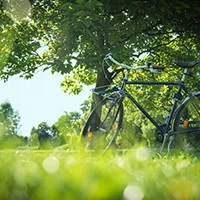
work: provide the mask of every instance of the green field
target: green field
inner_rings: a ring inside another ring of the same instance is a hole
[[[0,151],[0,157],[1,161],[0,168],[0,195],[1,199],[57,199],[114,199],[134,200],[147,199],[177,199],[181,200],[188,199],[200,199],[200,169],[200,163],[197,155],[190,155],[182,153],[174,153],[162,155],[148,150],[144,147],[139,147],[126,152],[116,153],[110,152],[100,157],[90,154],[57,150],[58,151],[5,150]]]

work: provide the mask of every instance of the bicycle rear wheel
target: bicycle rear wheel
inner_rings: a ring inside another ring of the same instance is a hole
[[[101,101],[93,110],[90,115],[83,129],[82,134],[84,141],[86,144],[86,149],[89,150],[93,150],[98,153],[103,154],[113,142],[116,137],[117,134],[122,125],[123,111],[123,106],[120,99],[112,98],[114,97],[110,96]]]
[[[178,132],[179,132],[175,137],[176,144],[182,149],[185,151],[193,151],[199,149],[200,149],[200,95],[195,95],[187,100],[179,109],[177,112],[174,123],[174,130]]]

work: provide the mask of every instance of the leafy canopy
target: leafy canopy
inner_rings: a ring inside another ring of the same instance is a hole
[[[6,3],[0,2],[0,45],[1,49],[0,64],[0,78],[6,80],[11,76],[17,74],[23,77],[28,78],[32,77],[36,71],[50,69],[53,73],[58,72],[63,74],[67,74],[67,78],[63,81],[62,86],[66,92],[70,92],[78,93],[81,89],[80,83],[91,84],[95,82],[96,78],[95,74],[101,72],[101,60],[106,53],[111,52],[122,61],[126,60],[127,63],[131,63],[143,55],[150,55],[153,61],[170,65],[174,59],[187,60],[191,60],[199,58],[200,18],[200,1],[154,1],[92,0],[77,0],[61,1],[53,0],[49,1],[45,0],[30,0],[27,7],[31,6],[31,11],[23,12],[27,15],[20,14],[22,3],[29,0],[17,2],[13,0]]]

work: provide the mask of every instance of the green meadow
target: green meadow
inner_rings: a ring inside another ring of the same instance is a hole
[[[198,155],[191,155],[179,152],[168,154],[160,154],[149,150],[145,147],[138,147],[128,151],[116,152],[108,152],[101,157],[97,156],[92,153],[63,151],[64,150],[4,150],[0,151],[0,195],[1,199],[18,199],[22,200],[29,199],[35,200],[40,199],[81,199],[85,200],[88,199],[129,200],[152,199],[175,199],[177,200],[200,199],[200,164]]]

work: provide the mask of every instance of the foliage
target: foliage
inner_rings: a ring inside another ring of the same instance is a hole
[[[4,138],[0,138],[0,147],[1,151],[3,149],[17,149],[22,147],[26,148],[24,147],[28,147],[28,137],[24,136],[16,135],[11,135],[9,136],[8,136]]]
[[[150,152],[144,147],[138,147],[120,156],[117,154],[108,154],[103,157],[90,156],[84,153],[79,154],[75,153],[68,153],[61,151],[0,151],[0,157],[2,161],[0,165],[0,184],[1,188],[0,193],[2,199],[68,199],[159,199],[200,199],[199,186],[199,160],[198,155],[194,156],[180,153],[176,153],[169,155],[161,155]]]
[[[34,126],[31,130],[29,139],[30,143],[30,146],[33,147],[39,147],[39,143],[38,136],[36,130],[36,129]]]
[[[51,68],[53,72],[59,72],[64,74],[68,74],[77,70],[81,76],[77,76],[76,73],[72,73],[73,80],[86,84],[90,84],[95,82],[95,77],[94,72],[101,73],[101,60],[106,53],[111,52],[120,59],[131,63],[135,60],[135,56],[139,58],[145,53],[153,55],[152,60],[169,64],[171,60],[178,59],[191,59],[198,58],[199,54],[199,29],[197,25],[199,22],[199,2],[195,1],[177,1],[175,2],[171,0],[167,2],[163,1],[158,2],[152,1],[127,1],[99,0],[87,1],[83,0],[59,1],[48,1],[44,0],[40,1],[31,0],[31,13],[27,13],[26,17],[19,19],[20,11],[22,2],[16,3],[10,2],[12,9],[6,9],[6,5],[1,3],[1,40],[2,51],[0,77],[6,80],[10,75],[19,74],[26,78],[30,78],[39,69],[46,69]],[[65,91],[78,93],[80,89],[74,89],[69,80],[65,79],[62,85]],[[13,13],[16,17],[10,18]],[[78,87],[75,83],[74,87]]]
[[[57,122],[51,126],[50,126],[45,122],[41,122],[38,126],[37,128],[33,127],[30,134],[30,146],[37,146],[40,148],[51,148],[66,144],[68,145],[68,148],[72,149],[73,147],[73,140],[77,140],[78,137],[79,139],[80,132],[83,125],[81,120],[81,116],[80,113],[76,112],[69,112],[71,113],[66,113],[59,118]]]
[[[0,149],[14,149],[20,146],[23,146],[28,144],[28,138],[20,135],[20,118],[19,113],[15,110],[13,108],[10,102],[4,102],[0,104]]]
[[[77,137],[79,137],[81,130],[81,129],[83,125],[81,121],[81,117],[80,113],[76,112],[70,112],[68,115],[67,111],[65,114],[61,116],[55,124],[56,129],[57,127],[58,133],[56,137],[57,143],[61,145],[62,144],[66,144],[70,145],[71,144],[73,139],[71,138],[75,137],[77,140]]]
[[[37,128],[33,127],[30,134],[31,134],[31,139],[30,137],[32,147],[33,146],[38,146],[38,144],[40,148],[52,148],[52,141],[51,141],[55,133],[54,127],[53,126],[53,130],[52,132],[52,127],[49,127],[47,123],[45,122],[41,122],[38,126]]]
[[[20,117],[18,112],[14,110],[10,102],[5,102],[1,104],[0,105],[0,122],[1,136],[5,136],[15,135],[19,133],[20,123]]]

